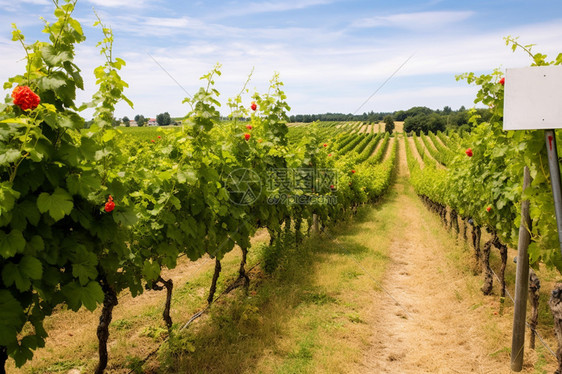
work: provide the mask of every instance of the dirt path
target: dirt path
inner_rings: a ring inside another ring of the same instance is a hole
[[[423,148],[426,155],[428,159],[432,160],[438,168],[442,169],[446,169],[447,168],[443,165],[433,157],[433,156],[429,151],[427,146],[424,141],[420,138],[419,139],[420,143],[421,142],[422,149]],[[417,153],[417,148],[415,147],[415,143],[413,139],[412,138],[412,143]]]
[[[396,140],[396,136],[398,136],[397,134],[395,137],[391,137],[389,140],[388,146],[385,152],[385,154],[382,160],[383,163],[385,161],[390,157],[393,145]],[[408,171],[406,170],[407,175],[409,175]]]
[[[415,145],[414,139],[412,137],[408,137],[407,139],[409,143],[410,151],[411,149],[412,153],[416,159],[419,163],[422,169],[423,169],[424,165],[424,163]]]
[[[403,224],[396,229],[390,248],[390,260],[382,286],[387,293],[381,292],[374,302],[371,311],[374,323],[370,349],[365,353],[363,362],[356,372],[367,373],[496,373],[509,372],[509,361],[500,363],[488,352],[481,313],[470,311],[470,300],[464,300],[462,296],[465,290],[464,276],[447,264],[445,243],[441,243],[435,235],[435,230],[442,230],[436,221],[429,225],[426,221],[427,211],[413,193],[406,179],[407,169],[403,137],[400,140],[398,180],[394,188],[398,190],[397,198],[393,201]]]
[[[383,136],[382,134],[380,139],[379,139],[377,144],[375,148],[369,157],[373,157],[378,151],[382,145],[383,141]]]

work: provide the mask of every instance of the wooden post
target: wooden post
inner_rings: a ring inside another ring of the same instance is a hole
[[[562,283],[557,283],[551,294],[549,301],[549,305],[554,321],[554,328],[558,342],[558,347],[556,351],[556,355],[558,363],[558,367],[554,374],[562,374]]]
[[[313,214],[313,230],[317,235],[319,232],[319,227],[318,218],[317,214]]]
[[[532,269],[530,269],[529,284],[529,289],[528,296],[530,301],[531,307],[531,315],[529,323],[529,327],[531,332],[530,336],[529,345],[530,349],[535,349],[535,333],[538,322],[539,293],[540,287],[540,281]]]
[[[529,267],[528,246],[530,242],[530,231],[529,200],[523,200],[521,211],[521,223],[519,231],[518,251],[516,277],[514,309],[514,315],[511,356],[511,369],[516,372],[520,372],[522,370],[524,351],[526,314],[526,309],[528,292],[529,272]],[[524,167],[523,192],[530,185],[531,181],[530,173],[528,167]]]

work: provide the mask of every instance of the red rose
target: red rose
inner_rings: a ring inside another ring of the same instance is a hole
[[[246,127],[249,131],[250,130],[253,128],[251,125],[247,125]]]
[[[105,211],[109,213],[109,212],[113,211],[115,207],[115,202],[114,204],[113,199],[111,195],[109,195],[108,200],[105,204]]]
[[[161,136],[156,137],[159,139],[161,139]]]
[[[252,101],[251,104],[251,109],[254,111],[256,111],[257,107],[257,105],[255,101]]]
[[[491,205],[490,207],[489,205],[486,209],[487,212],[490,212],[492,209]]]
[[[331,153],[327,155],[330,157],[333,155]]]
[[[248,141],[250,139],[251,135],[249,133],[245,133],[244,136],[245,140]]]
[[[323,146],[326,147],[329,145],[326,143],[324,143]]]
[[[505,82],[505,77],[504,77],[498,82],[503,86],[504,86]]]
[[[355,172],[355,170],[351,170],[351,173],[354,174]]]
[[[39,105],[40,101],[39,96],[34,93],[28,86],[17,86],[12,93],[13,101],[14,105],[18,106],[25,111],[29,109],[33,110]]]
[[[468,157],[472,157],[473,155],[473,153],[471,149],[472,148],[468,148],[465,152]]]
[[[150,141],[153,143],[155,143],[155,140],[153,139]]]

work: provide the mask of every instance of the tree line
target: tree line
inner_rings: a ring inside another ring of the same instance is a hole
[[[336,113],[314,114],[303,114],[293,115],[289,117],[291,122],[302,122],[307,123],[317,121],[352,121],[375,122],[383,121],[388,128],[386,131],[391,131],[390,126],[393,121],[403,121],[405,132],[414,132],[418,134],[431,132],[444,131],[449,128],[468,130],[471,128],[470,119],[473,115],[477,115],[477,122],[488,121],[491,116],[491,111],[487,108],[482,108],[467,110],[463,105],[457,110],[453,110],[448,105],[441,109],[434,110],[430,108],[422,106],[417,106],[406,110],[401,110],[393,112],[370,112],[357,115],[351,114]]]
[[[319,114],[303,114],[291,115],[289,118],[291,122],[297,122],[308,123],[316,121],[352,121],[375,122],[382,121],[385,116],[393,113],[388,112],[380,112],[376,113],[372,111],[368,113],[358,114],[331,113]]]
[[[457,110],[452,110],[448,105],[441,109],[434,110],[430,108],[422,106],[416,106],[406,110],[401,110],[393,112],[366,112],[362,114],[327,113],[323,114],[299,114],[289,116],[289,122],[296,122],[309,123],[317,121],[325,122],[344,121],[358,121],[375,123],[382,121],[389,126],[390,121],[404,121],[404,130],[407,132],[415,132],[416,134],[441,131],[451,128],[467,130],[470,130],[470,119],[475,113],[478,117],[478,123],[489,120],[492,112],[487,108],[482,108],[467,110],[463,105]],[[156,116],[156,121],[159,126],[177,125],[182,118],[172,118],[167,111]],[[149,120],[143,114],[138,114],[133,118],[139,127],[147,125]],[[130,119],[126,116],[120,119],[116,118],[113,119],[113,126],[118,126],[122,124],[128,128],[130,125]],[[86,127],[89,127],[89,121],[86,121]],[[229,119],[221,117],[221,121]],[[240,118],[240,120],[248,120],[245,118]]]

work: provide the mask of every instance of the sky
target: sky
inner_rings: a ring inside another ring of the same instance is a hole
[[[216,87],[221,93],[221,114],[230,114],[225,102],[241,90],[250,72],[254,71],[243,101],[249,106],[253,92],[265,93],[275,72],[279,72],[291,110],[289,114],[387,112],[423,105],[434,109],[472,107],[477,89],[463,81],[456,81],[455,75],[470,71],[481,74],[500,69],[529,66],[531,62],[529,56],[520,50],[514,53],[505,45],[504,36],[518,36],[522,44],[535,44],[534,51],[546,54],[553,59],[562,51],[562,2],[558,0],[435,0],[417,1],[409,0],[381,1],[377,0],[191,1],[169,0],[78,0],[74,16],[82,23],[87,40],[77,48],[76,64],[81,68],[86,87],[78,96],[78,103],[87,102],[96,89],[92,70],[103,63],[95,44],[102,38],[101,30],[92,26],[95,20],[93,9],[100,15],[104,23],[112,27],[115,36],[114,55],[127,61],[120,75],[130,85],[124,93],[134,102],[134,110],[123,103],[117,106],[115,117],[142,115],[152,117],[167,111],[173,117],[181,117],[189,113],[189,106],[181,102],[189,94],[196,92],[201,84],[199,77],[208,72],[217,62],[222,64],[222,76],[216,79]],[[52,21],[54,5],[51,0],[0,0],[0,82],[25,71],[24,52],[19,44],[11,41],[11,23],[16,23],[31,44],[34,40],[46,40],[41,17]],[[378,89],[377,94],[365,102]]]

